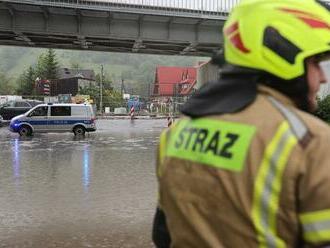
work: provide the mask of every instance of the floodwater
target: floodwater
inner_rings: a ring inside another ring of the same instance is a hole
[[[89,134],[84,138],[76,139],[72,133],[54,134],[38,134],[30,138],[21,138],[16,134],[9,132],[6,127],[0,128],[0,247],[24,247],[35,248],[62,247],[153,247],[151,240],[151,233],[152,221],[157,199],[157,185],[155,175],[155,152],[161,130],[165,128],[167,124],[165,120],[133,120],[98,120],[98,132]]]

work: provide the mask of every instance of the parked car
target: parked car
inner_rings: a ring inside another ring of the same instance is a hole
[[[24,113],[31,109],[37,105],[43,103],[43,102],[35,100],[19,100],[15,101],[9,101],[1,105],[0,106],[0,114],[3,118],[5,120],[10,120],[14,117],[16,116]]]
[[[95,116],[91,105],[87,104],[40,104],[24,114],[14,117],[10,123],[10,131],[19,133],[22,136],[29,136],[37,132],[72,132],[76,135],[83,135],[87,132],[91,132],[96,131]]]

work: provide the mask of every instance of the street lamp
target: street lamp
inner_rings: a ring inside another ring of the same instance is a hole
[[[101,65],[101,70],[100,85],[100,105],[101,115],[103,115],[103,65]]]

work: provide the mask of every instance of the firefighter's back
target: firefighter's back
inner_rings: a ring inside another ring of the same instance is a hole
[[[298,179],[304,172],[308,162],[306,153],[311,153],[308,143],[312,136],[309,129],[315,124],[319,128],[311,132],[330,132],[327,126],[309,115],[300,113],[294,107],[287,105],[285,98],[275,92],[260,93],[254,103],[238,113],[192,119],[183,119],[177,122],[175,126],[168,131],[164,162],[161,166],[160,189],[160,203],[165,213],[172,241],[171,247],[257,247],[261,244],[271,247],[281,245],[289,247],[296,247],[300,230],[297,214],[297,191]],[[309,124],[305,125],[305,117],[307,117]]]

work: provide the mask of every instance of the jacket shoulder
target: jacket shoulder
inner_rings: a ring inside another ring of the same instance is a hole
[[[306,112],[300,110],[294,106],[285,101],[281,101],[281,99],[277,99],[272,96],[266,96],[267,101],[271,104],[273,108],[277,110],[276,112],[282,116],[282,118],[286,119],[291,127],[292,131],[298,139],[300,143],[305,149],[309,143],[313,140],[318,140],[325,144],[330,143],[330,129],[329,125],[320,119],[313,115]]]
[[[323,137],[325,136],[330,137],[330,128],[329,124],[325,122],[317,117],[309,113],[296,109],[294,111],[301,119],[304,122],[308,129],[311,134],[315,137],[321,136]]]

